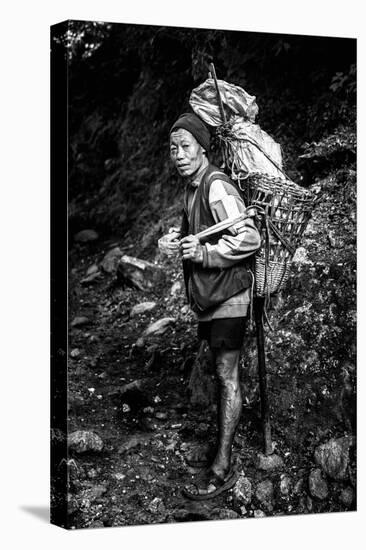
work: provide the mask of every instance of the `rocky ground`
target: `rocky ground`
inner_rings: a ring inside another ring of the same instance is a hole
[[[68,373],[69,401],[69,470],[68,521],[70,527],[77,528],[220,519],[243,518],[352,510],[356,509],[356,467],[354,427],[347,398],[352,399],[352,391],[347,392],[347,376],[334,376],[332,381],[327,368],[309,369],[323,360],[319,348],[314,348],[312,357],[305,357],[306,342],[294,319],[301,323],[301,314],[311,315],[303,299],[290,310],[286,300],[280,300],[270,314],[274,332],[267,331],[267,348],[274,454],[268,458],[261,454],[262,447],[254,330],[250,327],[242,360],[243,414],[234,445],[234,461],[241,475],[234,488],[206,503],[193,503],[182,496],[181,489],[199,471],[187,465],[186,458],[204,455],[208,445],[215,437],[215,407],[192,387],[191,373],[197,351],[195,321],[185,302],[179,261],[161,258],[155,244],[150,250],[149,262],[129,260],[136,255],[136,246],[128,239],[122,244],[113,238],[103,242],[91,231],[78,236],[70,252],[69,316],[70,329]],[[294,264],[293,281],[313,265],[306,252],[301,251]],[[210,393],[215,391],[213,377],[208,373],[198,382]],[[316,217],[307,235],[310,241],[319,221]],[[140,250],[140,258],[148,255]]]

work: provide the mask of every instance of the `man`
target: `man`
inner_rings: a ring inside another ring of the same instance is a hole
[[[239,360],[245,329],[247,312],[251,297],[252,275],[248,267],[248,259],[260,248],[260,236],[251,217],[245,220],[240,229],[230,229],[202,243],[198,239],[195,234],[229,217],[238,217],[246,208],[237,188],[225,174],[208,161],[210,134],[205,124],[193,113],[184,113],[173,125],[170,132],[170,156],[178,172],[185,182],[184,209],[181,230],[173,228],[165,238],[165,251],[171,254],[180,249],[183,260],[184,276],[188,300],[198,319],[198,337],[207,341],[211,350],[219,383],[218,424],[218,442],[215,456],[210,466],[191,487],[185,489],[185,495],[196,500],[212,498],[233,486],[236,480],[231,463],[232,444],[241,413],[242,403],[239,382]]]

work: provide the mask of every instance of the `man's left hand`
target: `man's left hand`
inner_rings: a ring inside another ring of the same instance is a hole
[[[203,263],[203,247],[200,243],[198,238],[194,235],[190,235],[183,238],[180,242],[182,252],[182,256],[184,260],[190,260],[196,263]]]

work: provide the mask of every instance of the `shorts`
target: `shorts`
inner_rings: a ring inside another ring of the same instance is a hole
[[[224,347],[228,349],[240,349],[243,344],[247,321],[247,317],[238,317],[236,318],[220,318],[205,322],[199,322],[197,334],[200,340],[206,340],[211,348],[219,348]]]

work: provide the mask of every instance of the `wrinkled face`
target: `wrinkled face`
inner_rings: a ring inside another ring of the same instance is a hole
[[[170,156],[179,173],[183,177],[189,177],[195,175],[202,165],[204,158],[204,150],[191,133],[184,129],[177,129],[170,134]]]

